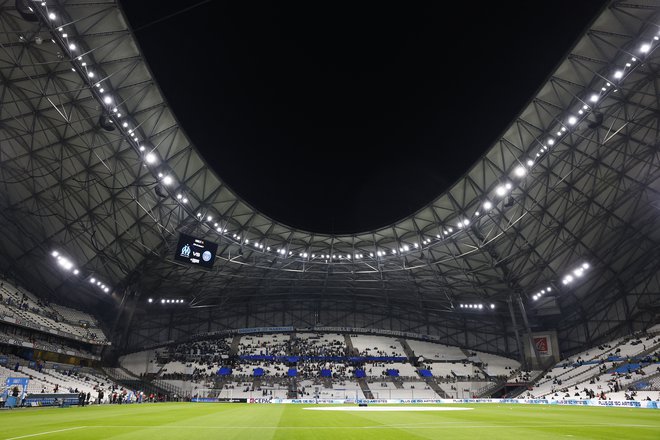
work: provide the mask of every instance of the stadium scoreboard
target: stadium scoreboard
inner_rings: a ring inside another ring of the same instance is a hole
[[[214,263],[218,246],[218,244],[205,240],[180,233],[174,259],[181,262],[207,269],[211,269]]]

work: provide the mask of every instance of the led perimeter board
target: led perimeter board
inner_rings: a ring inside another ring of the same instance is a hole
[[[174,257],[174,260],[207,269],[212,269],[215,260],[218,244],[205,240],[197,238],[181,233],[180,234]]]

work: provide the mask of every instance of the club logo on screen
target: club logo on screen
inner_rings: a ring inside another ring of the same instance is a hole
[[[191,250],[190,246],[187,244],[186,244],[182,247],[181,252],[181,254],[180,255],[187,258],[188,257],[190,256]]]
[[[218,249],[218,244],[199,238],[180,233],[178,242],[174,250],[174,260],[204,269],[211,269],[213,265]]]

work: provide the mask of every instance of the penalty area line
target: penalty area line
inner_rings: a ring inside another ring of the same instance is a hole
[[[33,437],[50,434],[55,433],[63,432],[80,429],[88,427],[86,426],[79,426],[77,427],[65,428],[63,429],[48,431],[37,433],[7,438],[4,440],[16,440],[20,439]]]

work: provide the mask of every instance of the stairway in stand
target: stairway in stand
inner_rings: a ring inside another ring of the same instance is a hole
[[[128,389],[136,391],[143,391],[147,394],[153,393],[159,395],[168,396],[168,398],[176,394],[181,397],[182,393],[181,390],[174,386],[166,383],[157,384],[151,381],[145,380],[134,375],[129,371],[120,366],[115,368],[103,368],[102,371],[116,383]]]
[[[253,377],[252,384],[252,388],[254,392],[261,390],[262,381],[260,377]]]
[[[416,367],[420,376],[429,387],[434,390],[439,397],[444,398],[449,398],[442,388],[440,387],[435,378],[436,377],[423,377],[419,371],[422,368],[418,366],[419,367]]]
[[[296,399],[298,396],[298,385],[297,381],[295,377],[290,377],[289,380],[287,392],[287,398],[292,399]]]
[[[372,391],[371,391],[365,378],[358,378],[357,380],[364,395],[366,399],[374,399],[374,397]]]
[[[298,397],[298,385],[297,378],[294,376],[289,378],[288,388],[287,393],[287,398],[294,399]],[[296,331],[290,333],[290,338],[287,351],[293,356],[298,356],[300,353],[298,345],[296,344],[297,338]],[[289,368],[297,368],[297,363],[296,362],[289,364]]]
[[[232,342],[230,347],[229,356],[231,357],[235,356],[238,352],[241,336],[242,335],[238,334],[233,337]]]
[[[413,350],[408,343],[406,339],[402,338],[398,339],[397,339],[400,343],[411,365],[416,366],[417,366],[417,357]]]
[[[344,336],[346,347],[346,354],[347,356],[351,356],[358,355],[358,354],[352,343],[352,341],[349,334],[347,333],[348,334],[344,334]]]
[[[487,379],[490,377],[488,373],[486,371],[481,364],[479,365],[473,364],[474,366],[478,368],[485,378]],[[469,350],[461,348],[461,351],[465,354],[467,359],[471,358],[472,354]]]

